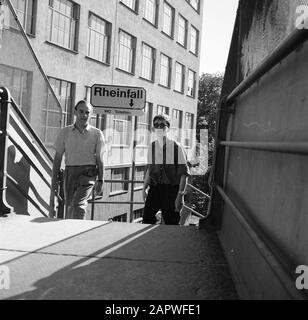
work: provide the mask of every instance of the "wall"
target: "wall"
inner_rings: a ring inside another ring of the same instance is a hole
[[[307,176],[307,156],[277,153],[231,148],[227,148],[223,155],[217,151],[216,165],[224,161],[224,168],[220,167],[215,170],[224,173],[223,180],[218,182],[237,207],[256,230],[287,274],[294,279],[294,291],[296,277],[295,270],[298,265],[308,265],[307,247],[308,243],[307,229],[308,225],[307,202],[308,181]],[[308,118],[307,108],[308,64],[308,45],[306,41],[265,75],[238,98],[235,104],[235,113],[227,115],[229,120],[224,122],[218,133],[220,139],[241,142],[308,142],[306,126]],[[223,91],[227,94],[243,79],[259,66],[261,61],[271,53],[295,28],[295,2],[280,1],[241,1],[234,37],[232,43]],[[244,299],[292,299],[290,292],[287,288],[285,278],[278,277],[236,217],[230,207],[225,203],[221,209],[222,223],[219,235],[231,268],[239,294]],[[232,81],[228,72],[236,65],[239,72],[239,78]],[[218,207],[212,204],[211,213],[216,216]],[[221,119],[225,119],[226,115],[222,114]]]

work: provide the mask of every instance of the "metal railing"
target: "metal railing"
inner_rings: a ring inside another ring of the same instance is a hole
[[[96,200],[93,191],[92,195],[92,199],[88,202],[91,204],[91,220],[94,220],[95,214],[95,205],[98,204],[110,204],[137,205],[144,205],[145,203],[144,201],[140,202],[136,201],[106,201]],[[135,184],[143,184],[144,182],[145,181],[135,180],[105,180],[105,183],[129,183],[132,185],[132,189]],[[203,219],[205,216],[201,214],[192,208],[188,206],[184,203],[183,208],[187,209],[189,211],[195,216]],[[187,184],[187,188],[191,188],[200,194],[204,197],[209,199],[211,197],[205,193],[192,185],[191,184]],[[142,218],[141,219],[137,219],[138,221],[136,222],[142,222]],[[131,219],[131,221],[136,221],[133,219]]]
[[[18,181],[8,173],[8,156],[9,142],[21,154],[26,166],[33,169],[35,173],[49,190],[52,184],[47,180],[51,180],[52,168],[52,157],[23,114],[10,94],[9,90],[5,88],[0,88],[0,193],[0,214],[4,215],[12,213],[12,208],[7,202],[8,181],[13,185],[16,190],[25,198],[44,216],[48,216],[48,211],[49,203],[45,202],[46,212],[36,203],[37,200],[24,191],[22,181]],[[25,144],[30,154],[18,143],[16,137],[20,138]],[[63,210],[60,206],[63,206],[63,202],[60,196],[57,196],[59,202],[59,211]],[[31,172],[23,172],[26,179],[26,174]],[[38,169],[37,162],[42,167]],[[33,186],[34,189],[40,189]],[[29,186],[32,184],[28,181]],[[30,158],[32,154],[33,159]],[[15,119],[18,119],[17,123]]]
[[[307,299],[307,295],[303,292],[297,291],[294,285],[295,281],[293,271],[284,259],[280,248],[273,243],[263,238],[262,233],[259,226],[252,221],[246,219],[245,215],[238,207],[234,200],[227,195],[223,179],[227,175],[223,166],[227,161],[224,153],[218,152],[223,148],[235,148],[276,153],[303,155],[308,155],[308,142],[300,141],[291,142],[271,141],[226,141],[226,128],[228,124],[225,120],[224,125],[219,126],[219,139],[215,153],[214,180],[212,183],[212,197],[215,198],[213,203],[223,203],[229,207],[236,218],[249,236],[260,253],[264,258],[290,296],[295,299]],[[230,117],[236,112],[236,99],[249,89],[266,74],[286,57],[293,52],[308,39],[308,30],[294,30],[276,50],[261,63],[254,72],[244,80],[225,98],[221,99],[218,117],[218,123],[220,123],[225,111],[229,112]],[[223,205],[217,206],[220,212],[214,212],[211,207],[208,215],[217,215],[219,222],[223,209]],[[222,198],[218,200],[217,194]]]

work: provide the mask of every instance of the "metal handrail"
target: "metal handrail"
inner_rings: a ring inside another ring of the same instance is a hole
[[[199,189],[190,184],[187,184],[187,186],[193,189],[203,195],[203,196],[208,198],[209,200],[210,198],[211,197]]]
[[[283,286],[287,291],[292,298],[297,299],[305,299],[303,294],[297,290],[294,284],[296,280],[290,275],[294,272],[287,271],[283,268],[281,263],[276,256],[279,256],[279,254],[273,252],[268,246],[265,241],[257,230],[257,227],[252,225],[252,223],[247,220],[243,214],[237,207],[229,196],[225,192],[222,187],[216,185],[216,188],[227,205],[228,205],[235,216],[254,243],[260,253],[265,259],[273,271],[277,276]]]
[[[308,37],[308,30],[302,29],[304,30],[295,29],[285,40],[285,41],[274,50],[273,53],[263,60],[256,70],[239,84],[227,97],[226,102],[231,104],[234,100],[248,89],[264,75],[280,62],[298,47],[302,43],[306,41]]]
[[[53,162],[53,158],[37,134],[34,130],[29,122],[18,106],[13,97],[11,97],[11,101],[8,101],[8,103],[12,106],[14,110],[21,119],[23,123],[29,132],[35,139],[35,141],[44,153],[47,158],[52,162]]]
[[[193,209],[189,207],[184,204],[183,207],[184,208],[190,211],[196,216],[203,219],[205,218],[205,216],[199,213]]]
[[[8,134],[9,139],[12,141],[14,146],[21,152],[23,156],[31,165],[35,170],[36,172],[49,188],[51,188],[51,185],[47,180],[42,173],[30,158],[27,154],[17,142]]]
[[[56,95],[52,86],[51,85],[47,76],[43,69],[38,57],[35,52],[22,25],[17,16],[14,6],[12,5],[10,0],[6,0],[10,11],[13,16],[15,21],[19,28],[19,30],[27,45],[29,49],[31,54],[35,61],[38,67],[38,68],[47,84],[48,87],[51,92],[52,96],[53,96],[60,111],[60,119],[59,124],[60,122],[60,127],[62,127],[62,121],[63,111],[60,103],[57,96]]]
[[[285,153],[293,154],[308,155],[308,142],[254,142],[248,141],[250,142],[227,141],[223,141],[219,143],[219,145],[227,147],[254,150],[265,151],[270,152]]]
[[[6,176],[11,182],[14,186],[26,199],[30,201],[33,206],[38,210],[46,217],[48,216],[43,212],[43,211],[31,197],[22,190],[19,186],[17,181],[12,177],[8,174],[6,174]]]

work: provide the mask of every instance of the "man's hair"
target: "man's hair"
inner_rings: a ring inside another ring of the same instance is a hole
[[[88,101],[84,100],[80,100],[80,102],[79,100],[75,106],[75,110],[77,111],[78,107],[83,104],[87,105],[88,106],[92,109],[92,106]]]
[[[153,120],[153,124],[154,124],[156,120],[160,120],[165,122],[166,123],[168,128],[170,128],[170,120],[169,116],[168,116],[164,114],[158,114],[160,115],[156,115]]]

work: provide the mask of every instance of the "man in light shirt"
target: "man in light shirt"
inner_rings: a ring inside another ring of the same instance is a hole
[[[95,194],[100,195],[103,191],[103,179],[104,171],[103,154],[105,150],[105,146],[104,137],[102,131],[90,125],[89,122],[92,112],[92,107],[86,100],[81,100],[76,104],[75,109],[76,123],[61,130],[54,145],[56,152],[53,165],[52,182],[50,201],[50,217],[55,218],[54,202],[57,186],[57,178],[60,171],[63,154],[65,157],[65,163],[64,188],[66,211],[65,219],[84,219],[89,198],[90,198],[93,188],[95,188]]]

